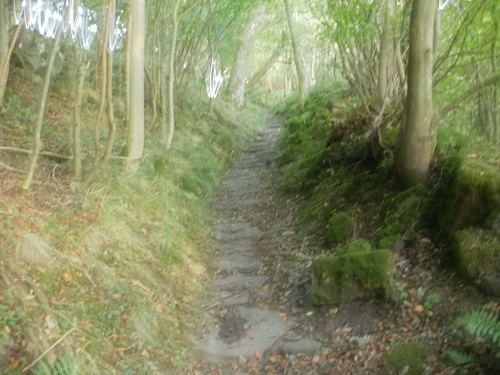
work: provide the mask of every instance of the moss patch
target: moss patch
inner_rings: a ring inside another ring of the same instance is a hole
[[[422,374],[424,369],[423,364],[429,354],[429,350],[420,343],[407,341],[406,342],[396,343],[391,350],[382,356],[380,362],[383,372],[389,374],[402,374],[415,375]]]
[[[372,250],[372,246],[371,245],[367,240],[363,239],[357,239],[352,241],[340,249],[335,253],[335,256],[358,253],[363,252],[367,252]]]
[[[494,287],[491,285],[494,280],[500,281],[500,236],[494,231],[474,228],[455,232],[455,255],[457,259],[458,268],[465,277],[478,283],[488,292],[499,289],[499,287]]]
[[[346,241],[351,238],[354,228],[355,223],[353,218],[347,214],[341,213],[334,213],[330,218],[327,225],[325,238],[327,245],[333,246]]]
[[[312,295],[313,303],[317,305],[330,304],[335,304],[353,300],[379,298],[387,298],[390,294],[390,279],[393,273],[393,258],[391,252],[387,250],[381,250],[377,251],[367,251],[330,256],[321,257],[314,260],[312,266]]]

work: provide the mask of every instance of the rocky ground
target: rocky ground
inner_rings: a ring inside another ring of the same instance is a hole
[[[486,302],[472,287],[458,283],[453,275],[443,276],[436,266],[433,243],[423,236],[401,250],[396,256],[395,293],[391,301],[357,301],[336,306],[314,307],[309,300],[309,272],[312,259],[324,251],[322,240],[312,235],[302,235],[295,220],[300,197],[283,196],[279,189],[280,173],[274,161],[280,130],[280,118],[269,116],[269,123],[252,146],[246,149],[230,171],[220,188],[214,203],[216,250],[212,270],[216,276],[210,286],[209,299],[205,304],[206,313],[204,331],[192,349],[197,359],[191,365],[193,374],[381,374],[380,359],[395,343],[411,339],[417,340],[428,350],[423,367],[424,374],[449,374],[451,370],[448,365],[446,351],[458,343],[459,338],[452,324],[455,317]]]

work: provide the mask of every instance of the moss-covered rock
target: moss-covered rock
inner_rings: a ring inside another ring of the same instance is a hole
[[[415,375],[422,374],[424,370],[423,364],[429,355],[429,349],[417,342],[406,341],[404,342],[397,343],[392,347],[390,351],[386,353],[381,357],[380,362],[381,367],[384,374],[402,374]]]
[[[485,292],[496,296],[500,296],[500,236],[494,230],[483,230],[476,228],[469,229],[455,232],[455,255],[457,259],[458,268],[465,277],[476,282]]]
[[[339,249],[335,252],[335,256],[344,255],[350,253],[356,253],[369,251],[373,250],[371,245],[367,240],[363,239],[356,239]]]
[[[330,218],[326,227],[325,240],[329,246],[334,246],[338,244],[346,241],[351,238],[354,230],[354,219],[350,216],[346,214],[342,213],[334,213]]]
[[[343,255],[324,256],[314,260],[312,266],[312,282],[311,291],[313,304],[322,305],[336,304],[354,300],[380,298],[388,298],[390,294],[390,281],[394,268],[393,254],[387,250],[369,251],[347,253]]]

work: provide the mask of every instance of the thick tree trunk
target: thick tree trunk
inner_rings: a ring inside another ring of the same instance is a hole
[[[131,40],[130,63],[130,102],[128,128],[128,134],[126,147],[127,153],[127,170],[134,172],[139,168],[140,159],[142,159],[144,146],[144,63],[145,42],[146,28],[145,0],[130,0],[130,17],[132,17],[130,34]]]
[[[232,67],[229,88],[232,103],[237,109],[243,106],[245,98],[245,92],[246,80],[248,77],[248,62],[251,57],[250,54],[252,47],[254,41],[263,24],[266,5],[261,5],[253,9],[239,39],[236,56]]]
[[[402,124],[396,148],[395,159],[395,167],[398,180],[405,187],[423,183],[428,176],[435,147],[436,137],[436,132],[433,126],[433,101],[432,96],[434,37],[434,21],[437,8],[437,0],[414,0],[411,16],[410,27],[410,42],[408,76],[408,92],[405,105]]]
[[[289,0],[284,0],[287,19],[291,37],[294,60],[296,68],[298,80],[298,98],[299,106],[303,108],[305,101],[306,93],[307,89],[306,84],[306,76],[305,69],[303,64],[302,57],[293,19],[290,5]]]

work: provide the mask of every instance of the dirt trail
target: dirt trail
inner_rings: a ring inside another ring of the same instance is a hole
[[[269,115],[267,126],[252,145],[244,151],[227,176],[220,188],[213,206],[216,222],[215,230],[217,257],[213,266],[217,277],[210,287],[213,300],[206,304],[214,306],[209,311],[207,332],[203,340],[195,345],[194,349],[205,364],[199,366],[199,372],[217,370],[224,374],[242,374],[259,371],[259,362],[266,356],[279,352],[310,352],[320,349],[322,344],[312,337],[294,334],[291,329],[296,323],[290,313],[286,298],[276,298],[278,292],[274,283],[275,279],[270,273],[273,268],[269,263],[269,251],[279,252],[286,240],[295,234],[293,230],[293,209],[283,216],[283,203],[277,195],[277,169],[273,163],[280,132],[280,120]]]

